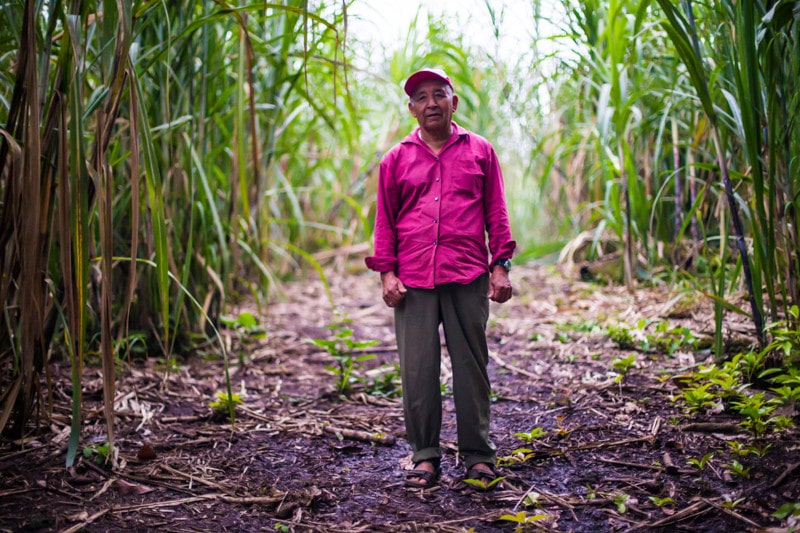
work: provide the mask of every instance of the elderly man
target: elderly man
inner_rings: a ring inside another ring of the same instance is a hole
[[[489,313],[489,299],[502,303],[511,298],[510,261],[516,245],[511,236],[502,175],[494,149],[486,139],[457,125],[452,119],[459,103],[448,75],[438,69],[424,69],[411,74],[403,87],[409,98],[408,109],[420,126],[391,149],[381,161],[374,235],[374,255],[366,259],[367,266],[381,275],[384,302],[394,311],[403,393],[404,416],[414,467],[405,476],[406,487],[428,488],[437,481],[440,471],[440,432],[442,420],[439,325],[443,327],[447,348],[452,364],[459,453],[466,469],[466,478],[481,480],[485,486],[497,477],[494,467],[496,461],[495,448],[490,439],[490,384],[487,371],[488,351],[485,331]]]

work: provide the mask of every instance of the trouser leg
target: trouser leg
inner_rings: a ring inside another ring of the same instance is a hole
[[[484,275],[467,285],[450,284],[440,287],[441,312],[448,352],[451,358],[453,374],[453,390],[456,413],[459,451],[465,466],[469,468],[477,463],[496,463],[495,447],[489,438],[490,420],[490,395],[491,389],[487,370],[488,352],[486,329],[489,313],[488,288],[488,275]]]
[[[436,290],[415,289],[409,288],[403,301],[395,310],[395,324],[402,381],[404,414],[407,436],[413,451],[412,461],[416,463],[428,459],[436,459],[441,456],[440,443],[440,432],[442,420],[440,377],[441,347],[439,337],[439,326],[440,320],[438,295]]]

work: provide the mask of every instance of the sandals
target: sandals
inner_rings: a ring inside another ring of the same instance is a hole
[[[477,463],[467,470],[467,474],[464,480],[473,480],[475,483],[467,483],[475,489],[483,492],[487,492],[495,489],[500,484],[497,482],[499,476],[494,466],[487,463]],[[474,467],[478,464],[488,465],[491,471],[485,471]]]
[[[406,487],[411,488],[427,489],[434,486],[440,475],[441,471],[439,461],[438,459],[425,459],[414,464],[414,469],[407,471],[404,477],[404,483]],[[432,472],[426,470],[418,469],[419,464],[428,462],[434,465],[434,471]]]

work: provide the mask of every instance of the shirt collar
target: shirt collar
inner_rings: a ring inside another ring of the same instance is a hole
[[[419,138],[419,132],[420,128],[418,126],[402,140],[401,143],[406,144],[410,143],[422,145],[424,146],[424,142]],[[454,121],[451,122],[453,129],[453,135],[451,135],[451,140],[454,136],[463,137],[467,136],[469,131],[461,127]],[[450,141],[448,139],[448,144]]]

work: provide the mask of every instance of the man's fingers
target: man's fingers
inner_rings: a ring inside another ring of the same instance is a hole
[[[507,301],[511,298],[512,294],[512,288],[509,286],[500,287],[496,287],[492,286],[489,292],[489,299],[490,299],[499,303],[503,303]]]

